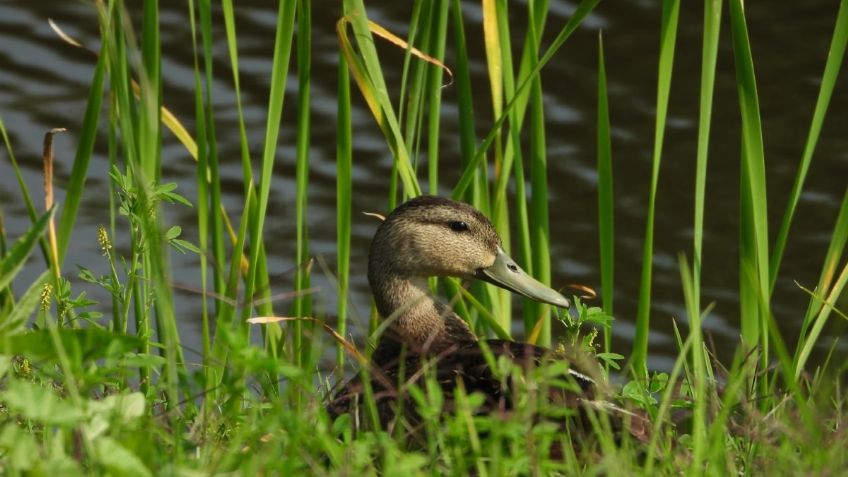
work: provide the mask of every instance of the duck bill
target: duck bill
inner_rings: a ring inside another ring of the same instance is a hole
[[[499,248],[495,261],[490,267],[478,269],[474,277],[486,281],[500,287],[522,295],[532,300],[566,308],[570,306],[569,301],[561,294],[533,278],[520,268],[503,250]]]

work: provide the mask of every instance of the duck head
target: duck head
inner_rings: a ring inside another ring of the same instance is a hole
[[[480,279],[534,300],[560,307],[569,307],[569,302],[563,295],[538,281],[526,273],[504,251],[499,237],[490,221],[479,211],[466,204],[441,197],[421,196],[404,203],[389,214],[380,226],[372,242],[369,255],[369,282],[376,296],[382,284],[388,279],[413,280],[434,276],[445,276]]]

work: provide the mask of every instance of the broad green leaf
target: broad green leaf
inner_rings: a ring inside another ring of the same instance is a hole
[[[86,418],[84,410],[68,402],[61,399],[49,388],[40,386],[26,381],[12,380],[5,391],[1,394],[2,400],[10,410],[20,415],[26,419],[30,419],[44,424],[63,425],[69,426],[77,424]]]
[[[110,395],[102,399],[93,400],[89,401],[89,408],[92,414],[96,414],[101,413],[120,418],[121,422],[129,422],[138,418],[144,414],[145,406],[145,399],[143,394],[139,392],[134,392],[127,394],[118,394]]]
[[[145,402],[144,395],[138,391],[133,393],[111,395],[101,399],[88,400],[88,413],[90,420],[84,428],[86,439],[98,439],[108,430],[113,423],[128,424],[142,416],[145,409]]]
[[[16,470],[20,471],[30,469],[40,458],[38,448],[32,433],[26,431],[20,427],[13,425],[4,425],[0,434],[0,450],[3,456],[3,467],[5,472]]]
[[[60,329],[56,330],[65,350],[70,354],[83,357],[88,360],[98,359],[111,355],[118,355],[141,346],[142,342],[140,338],[110,331],[99,328],[90,327],[83,329]],[[0,339],[0,354],[12,355],[21,354],[34,358],[57,359],[57,354],[49,330],[44,329],[7,337]]]
[[[119,443],[113,439],[108,437],[102,437],[94,441],[95,452],[98,462],[102,465],[114,475],[145,477],[153,477],[151,471],[146,467],[141,459]]]

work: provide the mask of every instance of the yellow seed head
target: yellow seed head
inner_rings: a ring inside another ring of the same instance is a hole
[[[98,226],[97,235],[98,242],[102,250],[104,255],[107,255],[112,248],[112,245],[107,232],[106,228],[102,225]]]
[[[42,289],[40,300],[41,304],[40,306],[42,311],[47,311],[50,307],[51,303],[51,299],[53,292],[53,286],[49,283],[45,283]]]

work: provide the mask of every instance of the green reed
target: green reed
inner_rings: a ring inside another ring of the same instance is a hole
[[[848,3],[841,1],[837,14],[833,35],[824,71],[822,77],[821,84],[803,153],[784,215],[774,246],[770,262],[771,275],[770,280],[770,290],[773,291],[792,221],[815,149],[834,89],[848,42]]]
[[[773,290],[794,213],[813,155],[845,53],[848,42],[848,2],[842,0],[838,11],[833,35],[818,97],[802,157],[781,226],[776,239],[770,263],[771,271],[770,292]],[[837,282],[833,283],[840,258],[843,254],[848,230],[848,191],[843,199],[831,242],[824,259],[821,275],[816,289],[820,295],[811,300],[802,324],[799,343],[793,359],[795,380],[799,377],[806,361],[832,309],[834,301],[840,296],[845,286],[846,276],[848,268],[844,267]]]
[[[597,111],[597,159],[598,181],[598,218],[602,304],[604,312],[613,317],[614,293],[614,201],[611,132],[607,88],[606,71],[602,35],[598,36],[598,88]],[[604,352],[610,352],[611,344],[611,335],[610,330],[604,329]]]
[[[678,0],[664,0],[662,10],[657,90],[657,108],[650,184],[647,213],[638,309],[636,321],[636,330],[631,358],[634,371],[638,374],[647,374],[648,335],[650,326],[652,276],[653,262],[654,218],[662,151],[672,74],[680,4]]]
[[[741,332],[744,343],[751,348],[758,347],[763,367],[767,366],[769,353],[766,320],[770,312],[768,305],[768,285],[769,281],[768,260],[767,209],[765,182],[765,159],[758,99],[754,69],[744,13],[741,2],[730,2],[729,6],[739,100],[742,123],[742,141],[740,195],[740,300]]]
[[[694,384],[692,392],[696,397],[693,413],[693,461],[696,466],[700,466],[707,447],[705,431],[707,397],[705,395],[707,388],[708,361],[702,334],[702,310],[700,302],[700,284],[703,259],[703,221],[705,206],[705,193],[714,86],[722,6],[720,1],[706,1],[704,5],[703,42],[702,51],[698,138],[696,165],[693,237],[693,262],[690,275],[688,263],[681,259],[681,274],[692,342],[691,380]]]
[[[295,290],[307,290],[310,285],[310,273],[308,235],[306,226],[307,192],[309,176],[309,155],[311,122],[310,111],[311,45],[311,4],[307,1],[301,1],[298,6],[297,25],[297,58],[298,80],[296,159],[296,238],[297,242],[295,284]],[[309,352],[308,341],[304,340],[304,327],[302,321],[295,321],[292,333],[293,342],[292,346],[296,364],[303,364],[302,356],[307,356]],[[295,297],[293,312],[295,317],[311,316],[311,296],[307,295]]]
[[[336,156],[337,172],[336,191],[337,195],[336,206],[337,246],[338,314],[336,327],[339,334],[343,337],[347,337],[348,301],[348,295],[350,287],[350,254],[353,186],[352,175],[353,148],[352,143],[351,99],[348,66],[343,56],[339,54],[339,68],[337,92],[337,109],[338,115],[336,135]],[[337,346],[336,361],[339,368],[343,368],[345,352],[340,342]]]

